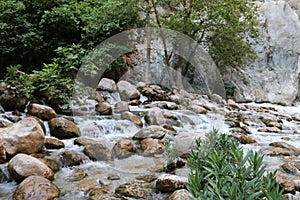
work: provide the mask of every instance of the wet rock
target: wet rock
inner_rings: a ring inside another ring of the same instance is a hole
[[[171,125],[167,124],[163,124],[162,127],[167,130],[172,131],[170,132],[176,133],[176,131]]]
[[[167,132],[167,130],[159,126],[155,125],[151,125],[147,127],[142,129],[136,133],[134,134],[133,139],[140,140],[147,139],[145,138],[162,139],[164,137]]]
[[[140,180],[150,183],[157,179],[158,178],[154,175],[150,174],[151,175],[141,175],[136,177],[137,180]]]
[[[67,177],[72,181],[80,181],[86,177],[88,176],[87,171],[84,169],[80,167],[75,167],[77,168],[73,168],[72,173]]]
[[[276,180],[280,185],[283,189],[284,187],[284,193],[288,193],[295,194],[296,192],[293,180],[289,177],[281,173],[276,173]]]
[[[166,200],[190,200],[192,196],[191,195],[186,189],[179,189],[181,190],[177,190],[170,195]]]
[[[97,105],[96,103],[95,110],[102,115],[108,115],[112,114],[112,109],[111,105],[107,102],[99,102]]]
[[[188,182],[188,178],[187,177],[183,177],[169,174],[164,174],[159,177],[158,178],[156,182],[156,189],[162,192],[174,192],[175,190],[184,189],[187,187],[184,185]]]
[[[107,179],[110,180],[120,180],[120,176],[119,176],[116,174],[112,174],[108,176]]]
[[[117,142],[114,146],[112,150],[114,155],[116,155],[117,158],[121,159],[126,158],[132,155],[134,151],[134,147],[133,143],[129,140],[125,139],[124,139],[117,141]]]
[[[267,132],[276,133],[280,133],[281,131],[279,128],[275,127],[261,127],[263,128],[259,128],[258,131],[261,132]]]
[[[86,180],[82,180],[77,183],[74,189],[78,191],[83,191],[85,192],[91,189],[91,188],[95,188],[94,187],[99,185],[98,181],[94,179],[84,179]]]
[[[278,129],[282,129],[282,121],[278,120],[276,116],[270,115],[264,115],[260,117],[261,120],[266,126],[271,127],[277,127]]]
[[[281,169],[285,172],[289,174],[296,175],[300,174],[299,173],[300,165],[300,163],[288,162],[283,164],[280,166],[280,170]]]
[[[129,182],[131,183],[127,183],[123,184],[116,188],[115,193],[126,197],[131,197],[136,198],[147,199],[151,198],[151,185],[147,184],[149,183],[133,182]]]
[[[28,155],[24,154],[18,154],[12,158],[9,162],[8,165],[8,169],[10,173],[14,178],[16,181],[20,182],[27,177],[35,175],[44,177],[50,180],[54,180],[54,174],[53,172],[48,166],[38,159]]]
[[[161,125],[165,123],[165,121],[162,110],[156,107],[149,109],[146,115],[145,114],[145,119],[148,124],[151,125]]]
[[[47,179],[44,178],[40,176],[31,176],[22,181],[22,182],[17,188],[14,194],[14,199],[31,200],[46,200],[55,199],[53,198],[59,197],[59,192],[60,194],[58,187],[52,183]]]
[[[3,107],[5,111],[12,111],[17,110],[22,112],[25,109],[28,102],[28,100],[24,97],[17,97],[13,95],[3,95],[5,96],[0,96],[0,103],[2,107]]]
[[[94,144],[86,145],[84,149],[84,153],[92,160],[97,161],[111,161],[112,159],[112,154],[108,147],[107,146],[104,142],[98,141],[100,142],[98,142]]]
[[[113,92],[117,90],[116,84],[115,84],[114,80],[113,80],[106,78],[102,78],[99,83],[97,89],[104,91]]]
[[[210,94],[210,99],[214,102],[218,104],[223,105],[225,103],[224,100],[220,95],[216,94],[212,94],[211,96]]]
[[[71,121],[61,117],[57,118],[55,118],[50,120],[49,123],[50,132],[51,136],[53,136],[59,139],[68,139],[76,137],[79,137],[80,133],[79,129],[75,123]]]
[[[65,151],[61,154],[61,158],[62,160],[63,166],[76,166],[81,164],[85,161],[88,160],[87,157],[79,153],[72,151],[67,151],[69,150]]]
[[[10,115],[4,115],[4,118],[8,119],[9,121],[15,123],[20,121],[21,120],[23,119],[19,116],[17,115],[12,115],[14,114]]]
[[[30,103],[27,114],[38,117],[39,118],[45,121],[47,121],[57,117],[56,112],[51,107],[34,103],[32,103],[31,105]]]
[[[241,144],[249,144],[256,143],[258,142],[254,139],[246,135],[242,134],[238,135],[239,134],[232,134],[232,136],[238,140]]]
[[[287,149],[278,147],[267,147],[269,148],[262,149],[261,152],[266,155],[273,156],[289,156],[291,155],[289,151]]]
[[[10,155],[14,155],[18,153],[23,153],[30,154],[38,152],[43,146],[44,144],[44,132],[39,124],[39,122],[35,119],[31,117],[27,117],[29,118],[25,118],[9,127],[0,129],[0,142],[2,139],[3,143],[3,147],[4,147],[6,152]]]
[[[298,155],[300,155],[300,150],[294,146],[284,142],[273,142],[268,145],[275,147],[279,147],[284,148],[291,152],[297,156]]]
[[[189,155],[193,148],[194,149],[195,147],[195,142],[197,138],[204,139],[205,139],[205,134],[203,134],[195,132],[181,132],[177,135],[175,136],[174,141],[174,146],[177,151],[177,155],[181,157],[185,157]]]
[[[196,105],[191,105],[187,107],[189,108],[188,109],[198,114],[207,114],[207,110],[204,108],[200,106]]]
[[[91,144],[93,144],[97,143],[97,141],[93,139],[86,137],[79,137],[75,139],[74,142],[75,145],[84,146]]]
[[[172,120],[177,120],[177,118],[175,114],[168,112],[164,112],[163,115],[165,118],[174,119]]]
[[[131,121],[135,124],[139,126],[142,126],[143,124],[142,120],[136,115],[128,111],[124,111],[126,112],[122,112],[121,117],[123,119]]]
[[[113,194],[112,187],[110,186],[104,186],[100,188],[97,188],[91,189],[90,193],[89,191],[89,195],[90,197],[94,197],[94,198],[92,199],[97,199],[95,198],[96,196],[98,200],[99,198],[99,200],[102,198],[100,197],[106,194]]]
[[[50,157],[48,158],[40,158],[40,160],[50,168],[54,173],[59,171],[60,170],[62,165],[63,165],[60,159],[56,157]]]
[[[148,138],[145,139],[140,142],[141,143],[141,147],[144,152],[144,153],[148,154],[152,154],[163,153],[164,145],[162,141],[158,139]]]
[[[117,87],[120,94],[121,99],[124,101],[135,99],[139,99],[141,94],[140,93],[135,86],[130,83],[126,81],[120,81],[117,83]]]
[[[4,128],[12,125],[12,123],[10,123],[4,120],[0,120],[0,128]]]
[[[114,106],[114,112],[119,113],[125,112],[126,111],[130,111],[129,106],[130,105],[126,102],[124,101],[121,101],[117,102]]]
[[[65,147],[63,146],[65,146],[63,142],[55,138],[45,138],[45,147],[48,149],[60,149]]]

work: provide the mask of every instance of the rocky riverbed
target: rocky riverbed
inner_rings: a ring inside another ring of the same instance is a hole
[[[217,95],[208,96],[192,94],[182,90],[171,91],[156,85],[147,85],[141,82],[135,86],[125,81],[116,84],[111,80],[103,78],[89,105],[82,105],[75,108],[74,116],[59,115],[50,107],[35,103],[29,104],[23,112],[17,111],[11,106],[6,108],[5,103],[1,104],[4,109],[1,115],[0,126],[0,199],[81,199],[99,200],[104,199],[167,199],[171,200],[180,199],[189,199],[189,194],[185,187],[189,170],[187,166],[186,157],[193,148],[195,139],[205,137],[205,133],[214,128],[231,135],[239,140],[245,151],[251,149],[265,154],[265,162],[269,171],[278,170],[277,179],[285,189],[286,198],[298,199],[300,187],[300,162],[298,156],[300,152],[300,108],[296,106],[291,107],[268,104],[261,104],[249,103],[239,104],[230,99],[226,101]],[[177,154],[172,153],[169,147],[165,147],[166,142],[172,145]]]

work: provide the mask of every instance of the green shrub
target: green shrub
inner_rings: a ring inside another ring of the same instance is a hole
[[[259,200],[263,199],[274,200],[282,199],[283,190],[280,190],[279,185],[275,179],[276,172],[270,172],[265,175],[266,171],[263,162],[263,155],[257,152],[249,151],[245,154],[237,141],[225,134],[220,134],[216,129],[207,134],[207,140],[203,141],[197,139],[196,143],[197,149],[191,153],[188,159],[188,163],[191,170],[187,187],[195,199],[202,199],[206,200],[211,199],[215,199],[219,200],[223,199],[250,200],[254,199]]]

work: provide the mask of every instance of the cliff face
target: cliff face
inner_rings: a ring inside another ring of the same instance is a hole
[[[295,99],[298,93],[299,74],[300,64],[299,60],[300,50],[300,22],[299,17],[295,10],[300,8],[300,0],[289,1],[293,7],[293,9],[286,1],[274,1],[268,0],[263,3],[259,3],[259,13],[260,29],[261,35],[257,42],[253,42],[253,46],[259,58],[253,62],[247,64],[247,67],[238,70],[236,69],[227,69],[224,76],[224,81],[234,86],[234,97],[236,101],[241,102],[253,101],[258,102],[265,102],[278,103],[286,105],[290,105]]]

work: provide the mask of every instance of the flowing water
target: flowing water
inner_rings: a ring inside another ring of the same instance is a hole
[[[88,199],[87,188],[89,184],[93,186],[93,181],[98,185],[110,185],[112,191],[121,184],[133,181],[140,175],[150,175],[159,176],[165,164],[165,159],[162,155],[147,156],[136,154],[125,159],[115,159],[109,162],[91,161],[86,161],[82,164],[78,166],[68,167],[63,167],[60,171],[56,173],[54,183],[61,189],[61,197],[56,199],[67,200]],[[120,119],[117,114],[112,116],[94,116],[74,117],[74,120],[80,128],[81,134],[83,136],[101,140],[105,140],[112,150],[116,140],[123,138],[131,138],[141,128],[129,121]],[[229,126],[225,124],[225,119],[223,115],[213,112],[209,112],[205,115],[196,114],[188,110],[167,110],[177,117],[179,123],[172,125],[177,132],[186,131],[193,131],[203,133],[207,132],[213,128],[217,128],[226,133],[230,132]],[[251,149],[257,151],[268,146],[270,142],[278,141],[282,141],[295,146],[300,149],[300,134],[294,134],[293,129],[299,129],[299,124],[292,120],[288,120],[282,117],[282,123],[284,128],[281,133],[269,133],[256,131],[259,124],[254,121],[249,121],[249,128],[253,134],[251,135],[259,144],[252,144],[242,145],[245,151]],[[289,116],[300,112],[300,107],[287,107],[268,104],[254,104],[244,104],[252,109],[244,111],[244,115],[253,116],[260,115],[260,113],[253,111],[257,108],[264,107],[272,107],[282,116]],[[6,175],[8,180],[0,180],[0,199],[6,200],[12,199],[12,195],[17,185],[14,181],[12,181],[6,168],[7,163],[0,165],[0,170]],[[66,148],[58,150],[50,150],[50,155],[58,157],[60,153],[66,150],[70,150],[82,153],[83,147],[74,144],[74,138],[67,140],[63,140]],[[289,158],[281,157],[272,157],[266,156],[265,161],[268,167],[268,171],[276,169]],[[131,112],[146,112],[148,109],[142,106],[130,106]],[[163,199],[166,195],[153,192],[153,199]],[[187,168],[176,171],[177,175],[188,175],[188,169]],[[110,175],[116,175],[121,178],[117,180],[110,180],[106,178]],[[119,101],[120,98],[116,95],[111,97],[113,103]],[[46,131],[46,136],[50,136],[48,124],[45,121]],[[90,183],[86,185],[81,185],[83,180],[87,181],[90,180]],[[4,113],[1,118],[8,121],[4,116],[12,113]],[[282,137],[287,137],[291,140],[283,140]]]

